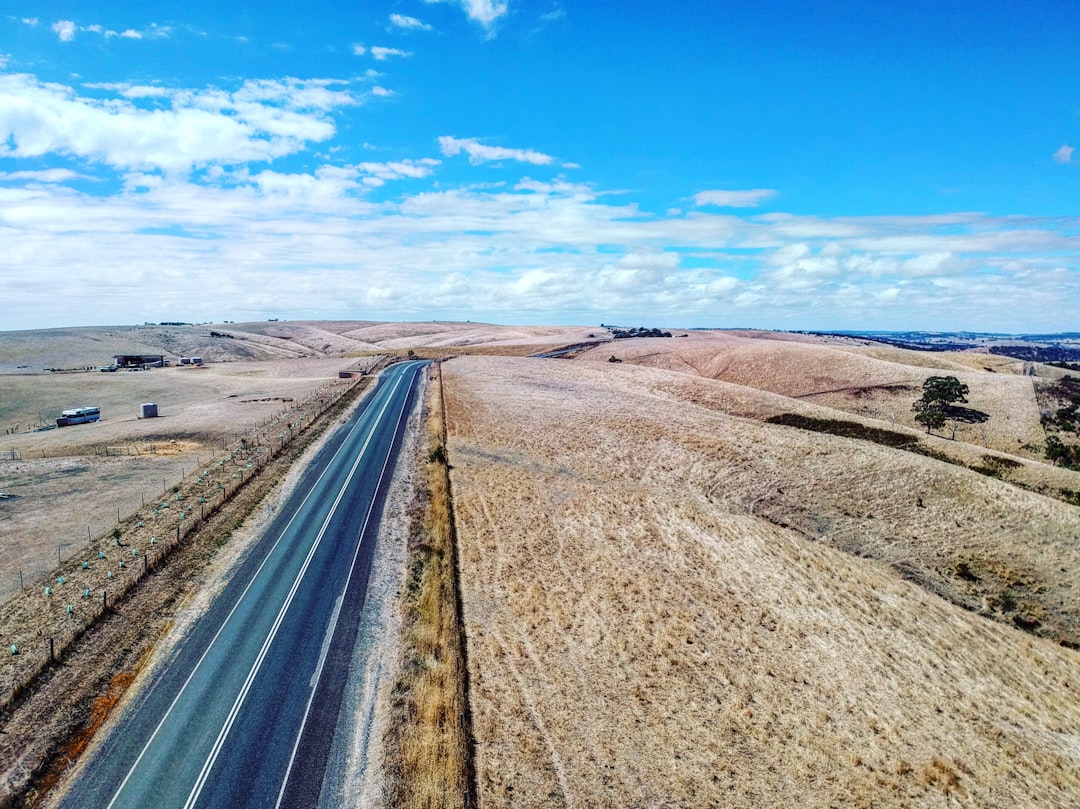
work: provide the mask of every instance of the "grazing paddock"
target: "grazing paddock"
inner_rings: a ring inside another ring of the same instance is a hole
[[[1080,512],[1073,507],[936,459],[868,442],[762,422],[765,415],[783,409],[775,392],[759,395],[763,413],[752,413],[758,391],[704,379],[684,387],[685,377],[672,371],[595,362],[468,357],[445,363],[449,449],[459,539],[481,803],[485,806],[1071,806],[1080,801],[1080,661],[1076,652],[1015,627],[1016,603],[981,603],[978,587],[1015,594],[1059,632],[1075,632],[1079,587]],[[716,387],[707,407],[677,393]],[[969,597],[984,616],[956,605]]]

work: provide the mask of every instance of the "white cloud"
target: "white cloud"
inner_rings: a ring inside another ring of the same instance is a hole
[[[143,35],[142,33],[133,29],[127,29],[120,33],[121,38],[136,39],[142,39]]]
[[[39,19],[36,17],[29,18],[22,18],[20,21],[27,25],[33,27],[37,26],[39,23]]]
[[[80,178],[80,174],[68,169],[47,169],[43,170],[28,170],[9,172],[0,172],[0,182],[11,182],[15,181],[24,182],[61,183]]]
[[[708,206],[740,208],[751,207],[756,207],[763,201],[774,197],[777,191],[768,189],[754,189],[750,190],[713,190],[700,192],[694,195],[694,202],[697,207]]]
[[[374,46],[370,48],[371,55],[378,61],[384,61],[391,56],[407,57],[412,55],[411,53],[397,48]]]
[[[1072,153],[1074,152],[1074,148],[1064,143],[1053,155],[1053,158],[1056,162],[1064,164],[1071,162]]]
[[[480,143],[475,139],[461,139],[451,136],[440,136],[438,140],[442,153],[446,156],[455,156],[464,151],[469,157],[469,161],[474,165],[489,161],[511,160],[538,165],[549,165],[554,161],[551,156],[529,149],[516,149],[485,145]]]
[[[5,69],[11,58],[9,54],[0,53],[0,70]]]
[[[443,2],[452,2],[461,7],[469,18],[479,23],[487,29],[491,29],[495,22],[507,13],[508,7],[506,0],[425,0],[428,4]]]
[[[394,27],[405,30],[419,30],[428,31],[432,30],[432,26],[414,17],[393,13],[390,16],[390,22]]]
[[[74,22],[70,20],[62,20],[56,22],[51,26],[52,30],[58,34],[60,41],[65,42],[73,41],[75,37],[76,27]]]
[[[365,162],[357,165],[356,170],[365,175],[362,181],[365,186],[372,187],[379,187],[389,181],[406,178],[417,179],[426,177],[431,175],[435,166],[440,165],[441,161],[430,158],[424,158],[419,160],[411,160],[395,161],[380,163]]]
[[[391,90],[377,85],[372,88],[372,94],[379,97],[389,97],[394,95],[394,92]]]
[[[352,43],[352,51],[354,55],[361,56],[365,54],[367,49],[364,45],[357,43]]]
[[[14,158],[68,154],[118,168],[185,172],[209,164],[269,160],[304,149],[308,143],[326,141],[336,130],[328,114],[332,109],[357,103],[350,94],[333,88],[330,80],[247,81],[232,93],[215,89],[169,91],[159,102],[160,88],[150,88],[141,96],[137,88],[126,88],[127,98],[94,99],[79,97],[72,88],[43,83],[28,75],[0,75],[0,155]]]

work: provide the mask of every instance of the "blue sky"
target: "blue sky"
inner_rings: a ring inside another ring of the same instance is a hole
[[[0,18],[0,329],[151,322],[283,319],[465,319],[512,323],[608,323],[798,329],[1076,330],[1080,295],[1080,152],[1080,5],[1073,2],[677,2],[661,5],[633,0],[410,0],[292,5],[188,2],[9,2]]]

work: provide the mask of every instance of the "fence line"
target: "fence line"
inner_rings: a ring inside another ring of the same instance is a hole
[[[114,528],[84,544],[46,577],[37,576],[31,581],[19,581],[23,591],[2,604],[2,624],[25,627],[23,637],[5,637],[9,650],[0,649],[0,655],[9,655],[0,700],[0,711],[12,704],[48,666],[61,659],[66,651],[116,603],[158,566],[193,533],[323,414],[357,386],[358,379],[332,381],[301,402],[294,402],[267,420],[237,434],[231,444],[223,437],[221,452],[216,451],[172,486],[120,520]]]

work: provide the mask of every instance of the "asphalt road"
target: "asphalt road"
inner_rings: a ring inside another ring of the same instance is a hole
[[[345,428],[336,431],[309,467],[292,495],[209,609],[190,629],[100,746],[61,805],[67,809],[205,809],[209,807],[314,807],[317,803],[363,607],[375,533],[399,445],[424,363],[414,362],[391,366]]]

